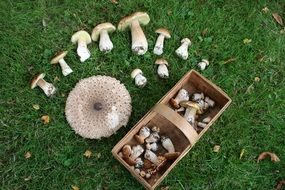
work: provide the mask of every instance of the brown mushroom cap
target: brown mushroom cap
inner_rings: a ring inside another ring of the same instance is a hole
[[[126,29],[126,28],[130,26],[133,21],[136,20],[141,24],[143,25],[147,25],[149,23],[150,19],[148,14],[144,12],[138,12],[134,13],[130,15],[125,17],[119,22],[118,26],[118,30],[122,31]]]
[[[164,64],[168,66],[168,62],[166,60],[162,58],[158,59],[157,59],[155,63],[155,64],[160,65]]]
[[[116,29],[116,27],[110,23],[106,22],[108,23],[102,23],[98,25],[93,29],[92,34],[91,36],[93,41],[97,41],[99,38],[100,32],[103,30],[105,30],[109,33],[111,33],[115,31]]]
[[[202,114],[202,111],[200,107],[196,102],[188,101],[184,101],[180,102],[180,104],[182,107],[189,108],[187,107],[195,108],[196,109],[198,114]]]
[[[115,133],[120,127],[127,125],[131,112],[131,98],[124,85],[114,78],[107,76],[102,76],[98,75],[80,80],[69,94],[66,104],[65,111],[66,118],[69,124],[75,132],[85,138],[96,139],[103,137],[108,137]]]
[[[58,53],[57,53],[53,59],[52,59],[50,63],[53,64],[57,64],[58,63],[60,59],[62,59],[67,55],[68,51],[62,51]]]
[[[142,74],[142,71],[139,69],[134,69],[131,74],[131,77],[134,79],[138,74]]]
[[[71,42],[75,44],[80,39],[84,39],[84,41],[88,44],[92,43],[90,42],[92,41],[90,36],[89,33],[85,32],[87,31],[81,30],[77,32],[72,35]]]
[[[165,38],[169,39],[170,38],[171,38],[170,32],[165,28],[160,28],[155,31],[157,34],[161,34],[165,36]]]
[[[45,73],[42,73],[37,75],[32,79],[31,84],[31,89],[33,89],[37,86],[37,82],[41,79],[43,79],[45,77]]]

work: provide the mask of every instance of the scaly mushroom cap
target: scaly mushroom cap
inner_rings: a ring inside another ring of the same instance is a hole
[[[191,40],[189,38],[185,38],[181,40],[181,43],[185,43],[186,41],[187,44],[191,45]]]
[[[118,30],[122,31],[126,29],[126,28],[130,26],[133,21],[136,20],[142,25],[147,25],[149,23],[150,19],[148,14],[144,12],[137,12],[135,13],[134,13],[130,15],[125,17],[119,22],[118,26]]]
[[[198,114],[202,114],[202,110],[199,105],[195,102],[189,101],[184,101],[180,102],[180,104],[181,106],[186,108],[191,107],[196,109]]]
[[[70,93],[67,99],[65,110],[66,118],[69,124],[75,132],[85,138],[96,139],[103,137],[109,137],[121,127],[127,125],[131,112],[131,98],[127,90],[124,85],[114,78],[107,76],[102,76],[98,75],[80,80],[75,87]]]
[[[156,30],[155,33],[159,34],[163,34],[161,35],[166,36],[164,37],[168,39],[171,38],[170,32],[166,29],[164,28],[160,28]]]
[[[108,23],[102,23],[98,25],[93,29],[92,34],[91,36],[93,41],[97,41],[99,38],[100,32],[103,30],[105,30],[109,33],[111,33],[115,31],[116,29],[116,27],[110,23],[106,22]]]
[[[60,59],[62,59],[67,55],[68,51],[61,51],[60,53],[59,51],[51,61],[50,63],[53,64],[57,64],[58,63]]]
[[[90,36],[89,33],[85,32],[87,31],[81,30],[77,32],[72,35],[71,42],[75,44],[80,39],[85,39],[83,40],[87,43],[85,44],[90,44],[91,42],[92,41]]]
[[[142,71],[139,69],[134,69],[131,74],[131,77],[134,79],[138,74],[142,74]]]
[[[37,75],[32,79],[31,84],[31,89],[33,89],[37,86],[37,82],[41,79],[43,79],[45,77],[45,73],[42,73]]]
[[[155,64],[159,65],[164,64],[168,66],[168,62],[166,60],[162,58],[158,59],[157,59],[155,63]]]

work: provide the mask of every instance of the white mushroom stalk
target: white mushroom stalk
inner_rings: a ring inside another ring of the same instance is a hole
[[[178,57],[182,58],[183,60],[187,60],[188,56],[188,48],[191,44],[191,43],[190,39],[186,38],[185,38],[181,40],[181,46],[175,51]]]
[[[205,97],[205,101],[210,107],[214,107],[215,106],[215,102],[211,99],[209,97]]]
[[[202,61],[198,63],[198,65],[201,70],[205,70],[205,68],[209,65],[209,61],[205,59],[202,59]]]
[[[175,149],[173,144],[170,138],[163,136],[161,138],[162,146],[169,152],[167,153],[171,153],[175,152]]]
[[[89,57],[90,59],[91,54],[88,48],[87,49],[87,45],[91,43],[91,38],[89,34],[85,31],[81,30],[82,31],[79,31],[74,34],[73,35],[71,39],[72,43],[77,43],[77,53],[80,58],[81,63],[82,62],[85,62]]]
[[[97,42],[100,36],[99,44],[99,48],[101,52],[105,52],[106,53],[110,52],[113,48],[113,44],[110,38],[108,33],[111,33],[115,31],[116,29],[117,28],[110,23],[101,23],[94,28],[92,32],[92,40]]]
[[[140,145],[135,145],[137,146],[133,146],[132,150],[132,154],[130,156],[131,159],[134,160],[138,158],[144,151],[144,148]]]
[[[62,73],[65,77],[66,76],[72,73],[73,71],[69,66],[64,59],[64,58],[67,54],[68,52],[66,51],[64,51],[59,53],[51,60],[51,64],[55,64],[59,63],[61,67]]]
[[[166,38],[170,38],[171,36],[170,37],[170,33],[167,29],[163,28],[160,28],[156,30],[156,33],[160,34],[159,35],[156,42],[153,52],[153,53],[157,55],[161,55],[163,53],[164,43],[164,39]]]
[[[144,158],[149,160],[150,161],[154,164],[157,165],[158,163],[158,158],[156,154],[150,150],[146,150],[144,156]]]
[[[100,36],[99,47],[100,51],[105,52],[109,52],[113,49],[113,45],[112,41],[111,41],[107,31],[105,30],[104,30],[100,32]]]
[[[185,115],[184,113],[184,118],[194,127],[195,125],[195,121],[197,112],[199,114],[203,113],[202,112],[202,111],[198,104],[194,102],[190,101],[184,101],[180,103],[181,106],[186,108]]]
[[[147,80],[145,76],[144,78],[142,71],[140,69],[136,69],[132,71],[131,76],[134,80],[135,78],[135,85],[141,88],[145,86],[147,84]]]
[[[31,83],[31,89],[33,89],[38,86],[41,88],[48,97],[53,96],[51,95],[55,94],[56,90],[55,86],[53,84],[46,82],[43,78],[45,77],[45,73],[42,73],[34,77]]]
[[[179,106],[180,102],[184,101],[188,101],[190,97],[189,98],[189,94],[187,90],[183,89],[179,90],[179,91],[176,97],[175,98],[171,98],[170,103],[174,108],[178,109],[180,106],[180,104]]]
[[[167,65],[168,67],[168,62],[164,59],[157,59],[155,63],[157,66],[158,64],[158,67],[157,72],[160,78],[167,78],[169,77],[169,73],[168,69]]]

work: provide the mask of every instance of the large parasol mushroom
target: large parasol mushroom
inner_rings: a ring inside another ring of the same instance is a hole
[[[127,90],[124,85],[114,78],[106,76],[95,76],[83,79],[78,82],[75,87],[70,93],[67,99],[65,110],[66,118],[68,122],[75,132],[85,138],[96,139],[103,137],[109,137],[121,127],[127,125],[131,112],[131,98]]]

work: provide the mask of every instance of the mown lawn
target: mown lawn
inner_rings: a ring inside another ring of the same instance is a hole
[[[285,177],[285,115],[285,47],[285,38],[284,29],[274,21],[271,13],[276,12],[285,18],[285,2],[281,0],[277,1],[224,1],[220,0],[212,1],[201,0],[185,1],[170,0],[166,1],[151,0],[139,1],[126,1],[120,0],[115,4],[108,0],[103,1],[87,0],[80,1],[68,0],[36,1],[4,0],[0,3],[0,111],[0,169],[1,189],[72,189],[72,184],[82,189],[144,189],[111,155],[111,149],[146,112],[190,69],[198,69],[197,64],[202,58],[209,58],[210,66],[201,73],[226,91],[233,100],[232,104],[182,161],[175,168],[163,182],[160,187],[168,186],[173,189],[272,189],[277,181]],[[95,140],[83,139],[72,131],[65,119],[64,111],[65,103],[68,93],[80,79],[98,74],[113,76],[123,82],[131,94],[133,110],[128,126],[119,130],[117,134],[107,139]],[[99,51],[97,42],[89,46],[93,56],[86,62],[81,64],[77,57],[75,47],[70,41],[71,35],[80,28],[90,32],[96,24],[107,21],[117,24],[122,17],[136,11],[145,11],[149,13],[151,21],[147,26],[143,27],[149,43],[149,51],[143,56],[133,55],[130,49],[130,32],[115,32],[111,37],[115,47],[111,53],[103,54]],[[166,41],[164,57],[170,62],[170,79],[161,80],[157,78],[154,62],[157,57],[152,52],[157,36],[154,32],[160,26],[167,27],[172,33],[172,38]],[[45,72],[47,81],[54,83],[59,90],[53,98],[47,98],[39,88],[31,90],[29,84],[33,76],[40,72]],[[75,72],[63,78],[60,68],[49,64],[51,58],[58,50],[69,50],[67,61]],[[190,37],[193,44],[190,49],[190,57],[186,62],[178,58],[174,52],[183,37]],[[145,88],[139,89],[135,87],[129,73],[136,67],[142,68],[149,82]],[[282,161],[274,164],[268,160],[256,163],[257,156],[264,151],[274,151]],[[45,126],[40,119],[42,115],[50,115],[50,123]],[[211,150],[215,144],[221,146],[220,153],[215,153]],[[91,150],[93,154],[89,159],[83,156],[85,150]],[[29,151],[32,155],[29,159],[25,159],[24,154]],[[243,158],[239,158],[242,149],[246,149]],[[39,111],[33,108],[34,103],[40,105]],[[243,39],[252,39],[250,43],[244,44]],[[261,11],[266,6],[270,9],[267,13]],[[255,81],[255,77],[259,77],[261,81]],[[223,65],[230,59],[234,60]],[[43,18],[46,24],[42,24]]]

